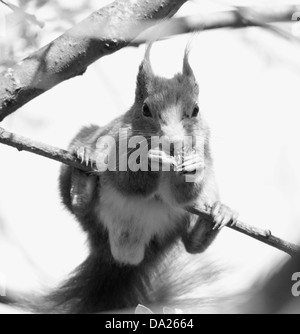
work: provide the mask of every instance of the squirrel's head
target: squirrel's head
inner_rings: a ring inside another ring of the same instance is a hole
[[[198,98],[199,96],[199,88],[194,74],[189,62],[189,50],[187,46],[184,55],[182,72],[177,74],[173,78],[168,79],[157,76],[153,73],[152,67],[150,61],[150,55],[151,43],[147,48],[144,58],[140,66],[137,81],[135,107],[134,127],[138,130],[148,130],[149,133],[155,133],[169,138],[171,142],[183,141],[184,136],[196,135],[202,128],[202,121],[199,112]]]

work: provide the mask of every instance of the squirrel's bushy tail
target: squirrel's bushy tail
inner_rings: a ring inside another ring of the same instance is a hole
[[[110,311],[115,310],[134,307],[139,302],[147,304],[151,302],[149,298],[149,289],[150,283],[146,272],[146,268],[141,268],[119,265],[112,261],[103,261],[103,258],[100,259],[96,254],[88,257],[75,271],[67,281],[58,289],[47,297],[48,301],[53,305],[53,311],[60,313],[90,313]]]
[[[149,292],[150,283],[147,278],[146,269],[118,265],[112,261],[103,261],[103,259],[95,255],[87,258],[70,276],[62,285],[43,297],[23,296],[14,293],[8,292],[6,297],[0,297],[0,303],[8,306],[15,307],[34,313],[69,313],[73,314],[96,313],[110,311],[116,311],[120,309],[127,309],[136,306],[139,302],[149,306],[150,301]]]
[[[211,296],[207,299],[207,294],[203,294],[203,288],[217,280],[221,268],[203,255],[189,255],[181,249],[176,247],[158,264],[149,262],[135,267],[117,264],[109,259],[103,262],[103,255],[90,255],[73,273],[69,279],[51,293],[43,297],[28,296],[20,299],[16,294],[0,299],[0,303],[2,303],[36,313],[71,313],[75,314],[109,312],[120,312],[133,313],[136,307],[140,304],[149,308],[155,313],[162,313],[164,308],[180,309],[184,312],[201,312],[211,305],[213,299],[217,300],[217,296]]]
[[[46,305],[50,305],[53,313],[76,313],[125,312],[132,313],[140,303],[156,312],[161,313],[164,307],[179,308],[190,311],[195,305],[196,298],[190,303],[184,296],[192,295],[199,286],[216,279],[220,268],[216,269],[214,265],[200,255],[187,259],[182,251],[175,247],[159,264],[147,262],[138,266],[131,266],[121,265],[108,259],[104,261],[100,255],[91,255],[79,266],[65,283],[46,298]],[[206,304],[207,298],[202,299],[197,297],[198,306]]]

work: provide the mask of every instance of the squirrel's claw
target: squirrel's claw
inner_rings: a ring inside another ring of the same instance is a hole
[[[199,156],[195,155],[189,157],[187,157],[182,164],[179,164],[176,169],[179,173],[184,174],[192,173],[203,168],[203,161]]]
[[[90,154],[87,148],[83,146],[78,148],[75,151],[75,153],[78,159],[80,159],[82,164],[85,163],[87,167],[88,166],[90,165],[93,166],[93,163],[91,157],[90,159]]]
[[[213,230],[219,229],[219,230],[228,225],[234,226],[237,222],[238,218],[238,213],[220,202],[216,202],[212,208],[211,213],[215,223]]]

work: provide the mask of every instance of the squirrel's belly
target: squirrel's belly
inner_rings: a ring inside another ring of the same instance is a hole
[[[153,196],[147,198],[141,197],[124,196],[119,191],[108,185],[104,185],[101,189],[100,200],[99,204],[96,209],[100,221],[109,231],[123,231],[124,229],[129,233],[135,234],[147,244],[154,235],[163,237],[170,232],[175,229],[180,222],[183,215],[186,214],[184,210],[177,205],[177,207],[165,202],[159,194],[153,194]]]

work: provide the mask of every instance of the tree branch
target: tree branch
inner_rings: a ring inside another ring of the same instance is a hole
[[[270,22],[291,22],[292,15],[300,11],[300,6],[294,6],[276,7],[276,11],[269,8],[242,7],[235,10],[173,19],[167,23],[165,22],[155,30],[151,29],[148,33],[139,35],[143,32],[173,15],[187,0],[127,0],[116,0],[115,2],[95,12],[83,21],[49,44],[34,53],[13,67],[0,74],[0,122],[6,117],[31,100],[63,81],[84,73],[88,66],[103,56],[111,54],[128,45],[136,46],[153,39],[153,37],[162,38],[191,32],[222,28],[237,28],[257,26],[267,29],[276,34],[294,40],[298,40],[290,34],[276,27],[270,26]]]
[[[58,148],[35,141],[28,138],[11,133],[7,131],[0,127],[0,143],[16,148],[19,151],[26,151],[32,153],[54,160],[79,169],[85,172],[93,172],[92,168],[81,163],[79,159],[69,152]]]
[[[79,159],[69,152],[61,149],[37,142],[25,137],[14,134],[7,131],[0,127],[0,143],[16,148],[20,151],[26,151],[60,162],[88,173],[98,173],[91,166],[83,164]],[[270,231],[264,230],[239,222],[234,226],[227,226],[230,228],[278,249],[292,256],[300,254],[300,246],[290,243],[272,235]],[[189,207],[185,209],[190,213],[197,215],[211,222],[213,227],[214,223],[209,212],[195,207]]]
[[[271,230],[265,230],[246,224],[242,222],[238,221],[238,223],[234,226],[226,226],[236,231],[244,234],[250,237],[260,241],[268,245],[278,249],[292,256],[298,255],[299,257],[300,251],[300,246],[286,241],[272,235]],[[204,211],[201,207],[201,209],[194,207],[187,207],[187,211],[198,216],[202,217],[206,220],[211,221],[214,225],[209,211]]]
[[[222,12],[217,12],[206,14],[200,14],[184,17],[173,18],[167,22],[165,22],[147,32],[133,41],[130,45],[134,46],[138,46],[146,42],[153,35],[153,31],[163,31],[163,34],[160,33],[161,40],[172,36],[194,32],[201,32],[206,30],[210,30],[224,28],[228,28],[233,29],[251,27],[261,27],[290,40],[299,42],[298,38],[290,34],[286,31],[269,24],[273,23],[292,22],[292,17],[295,13],[300,12],[300,6],[289,6],[277,7],[276,5],[275,9],[268,7],[236,7],[236,9]]]
[[[113,53],[127,45],[143,31],[160,21],[174,15],[177,11],[187,0],[116,0],[111,4],[96,11],[83,21],[49,44],[34,53],[13,67],[0,74],[0,121],[31,100],[63,81],[84,73],[88,66],[103,56]]]

